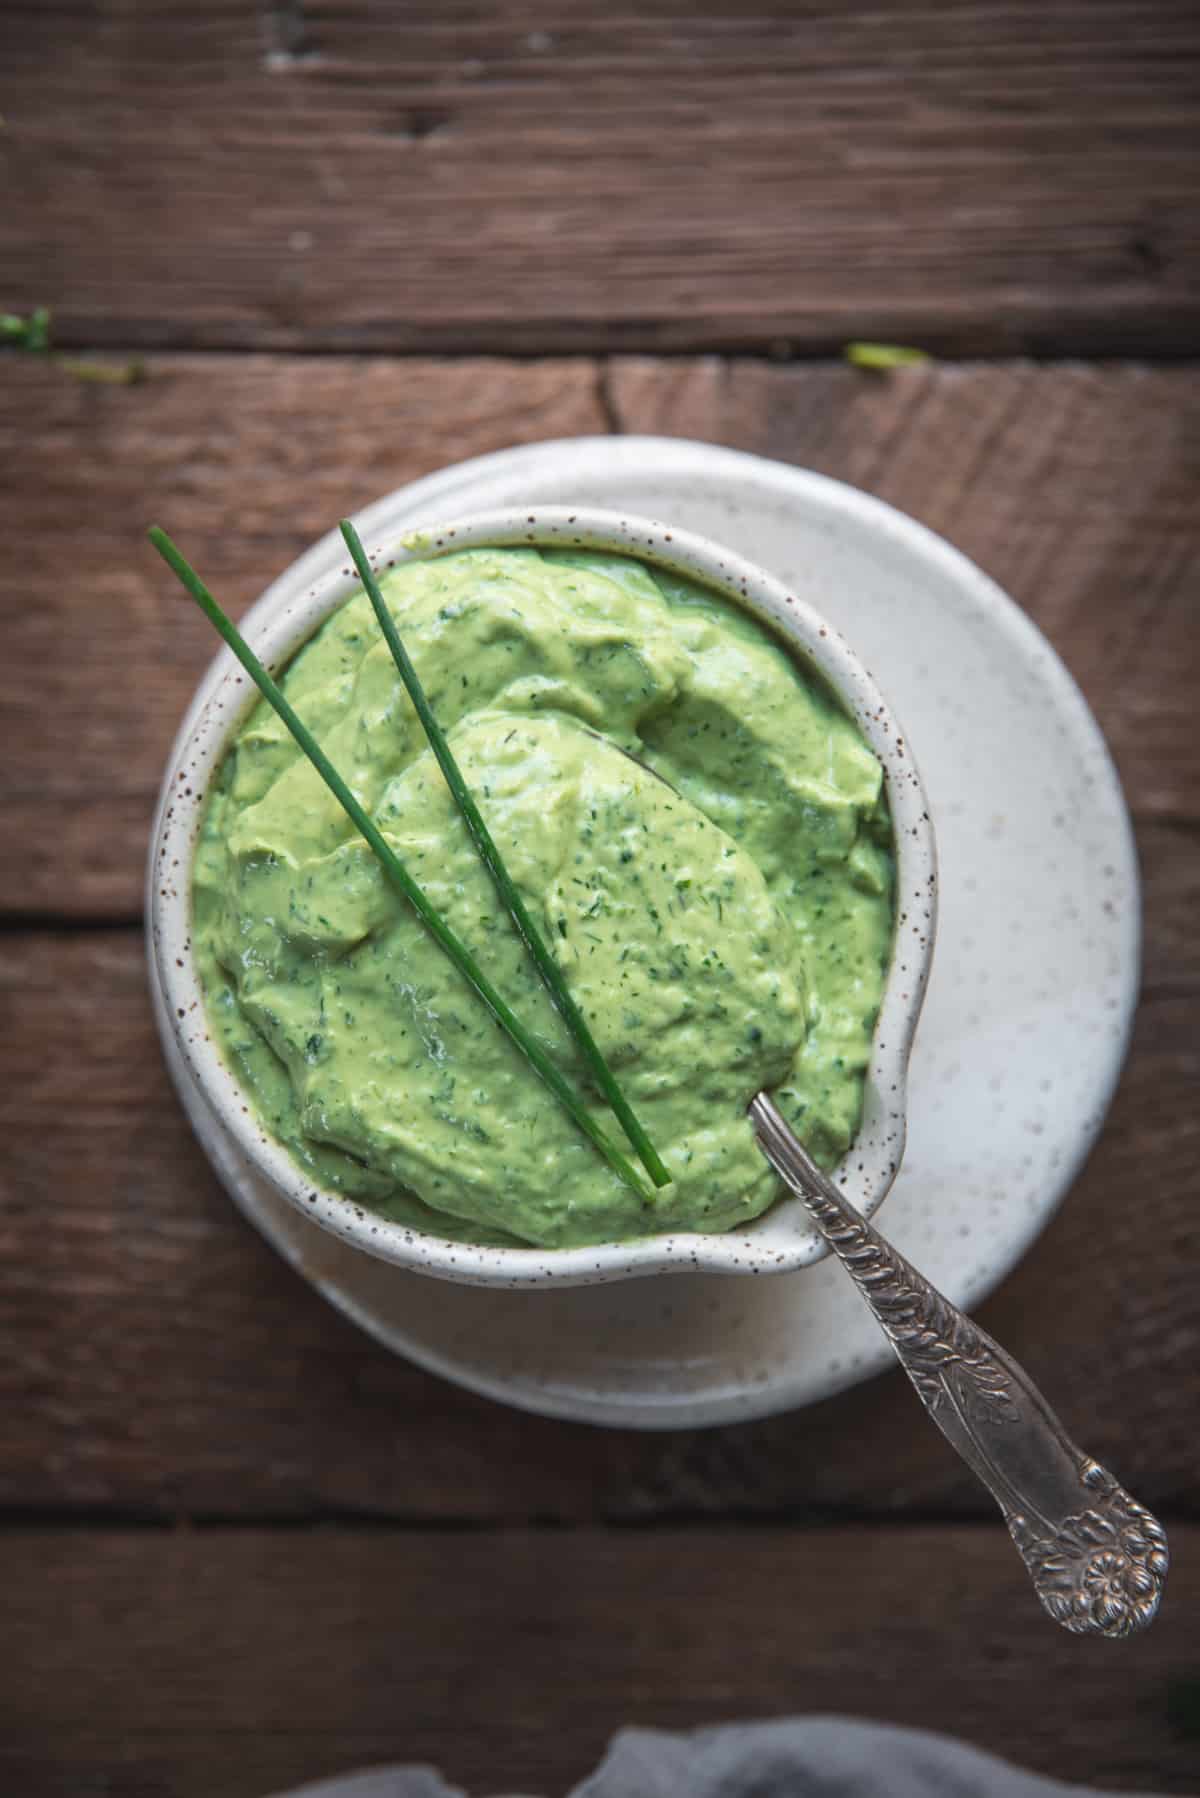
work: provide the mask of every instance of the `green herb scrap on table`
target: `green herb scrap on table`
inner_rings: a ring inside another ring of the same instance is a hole
[[[843,351],[844,358],[853,366],[869,371],[886,372],[900,368],[927,364],[933,359],[926,351],[912,347],[864,341],[856,341],[845,344]]]
[[[51,350],[52,315],[47,307],[38,307],[28,317],[11,313],[0,313],[0,346],[31,354],[44,356],[65,372],[82,381],[114,385],[131,385],[145,378],[144,363],[139,359],[123,362],[100,362],[73,357]]]
[[[374,572],[351,526],[342,527],[364,589],[334,609],[274,682],[163,532],[151,538],[265,696],[233,733],[205,802],[193,880],[193,941],[215,1039],[266,1125],[315,1182],[426,1232],[476,1242],[570,1246],[673,1230],[737,1228],[767,1209],[779,1193],[745,1114],[751,1096],[767,1087],[819,1160],[833,1166],[854,1135],[892,934],[892,836],[880,764],[834,700],[756,622],[710,591],[619,554],[520,547],[462,550]],[[655,1186],[637,1172],[611,1133],[616,1120]]]

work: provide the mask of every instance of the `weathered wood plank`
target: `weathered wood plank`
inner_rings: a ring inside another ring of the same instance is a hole
[[[595,1430],[526,1417],[455,1390],[381,1351],[304,1286],[240,1220],[208,1171],[168,1085],[149,1014],[139,940],[134,931],[0,938],[0,1128],[7,1146],[0,1188],[0,1506],[172,1516],[308,1517],[347,1511],[407,1518],[599,1520],[729,1512],[990,1515],[989,1502],[920,1414],[902,1376],[888,1377],[795,1417],[667,1437]],[[1199,1324],[1191,1269],[1200,1124],[1192,1098],[1200,1062],[1194,1023],[1200,968],[1194,921],[1200,869],[1175,857],[1172,831],[1145,838],[1164,926],[1149,939],[1148,998],[1116,1107],[1088,1169],[1032,1255],[982,1311],[983,1320],[1045,1382],[1062,1414],[1146,1501],[1178,1513],[1200,1507],[1193,1423]]]
[[[73,1798],[108,1791],[148,1798],[252,1798],[310,1779],[391,1761],[431,1762],[474,1793],[514,1790],[559,1794],[597,1763],[609,1734],[623,1725],[687,1728],[742,1718],[829,1711],[945,1731],[1049,1775],[1114,1790],[1195,1791],[1196,1743],[1173,1730],[1168,1711],[1172,1681],[1194,1674],[1194,1618],[1200,1598],[1200,1530],[1177,1530],[1173,1582],[1162,1614],[1147,1636],[1120,1647],[1068,1637],[1041,1614],[1005,1533],[997,1526],[904,1529],[458,1534],[418,1532],[12,1533],[0,1543],[0,1642],[6,1684],[0,1784],[25,1798]]]
[[[6,86],[0,257],[7,305],[53,304],[66,340],[140,346],[458,350],[832,348],[849,337],[917,338],[942,353],[1189,353],[1195,349],[1200,255],[1200,149],[1195,130],[1200,24],[1189,0],[1046,0],[999,6],[765,4],[748,13],[724,0],[665,0],[616,13],[600,0],[529,0],[514,10],[446,0],[436,9],[203,0],[167,7],[25,3],[4,8],[0,39]]]
[[[136,389],[81,387],[51,368],[9,363],[4,374],[12,404],[0,418],[0,461],[21,475],[0,485],[0,537],[21,549],[0,572],[0,605],[10,666],[23,672],[0,691],[0,731],[9,747],[0,830],[24,849],[0,865],[0,911],[119,918],[137,913],[149,815],[170,738],[211,649],[211,636],[141,539],[151,517],[166,523],[236,611],[342,513],[431,468],[507,443],[605,429],[596,365],[578,360],[515,364],[173,355],[153,360],[151,380]],[[848,479],[913,512],[972,554],[1031,611],[1080,680],[1114,748],[1135,810],[1185,821],[1200,818],[1200,741],[1190,723],[1200,672],[1200,635],[1195,628],[1200,478],[1200,371],[1129,368],[935,367],[881,380],[839,367],[778,368],[753,362],[619,360],[609,370],[608,401],[626,428],[699,436],[754,449]]]

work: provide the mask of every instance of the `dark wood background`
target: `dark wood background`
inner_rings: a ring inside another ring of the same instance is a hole
[[[280,1785],[383,1759],[431,1759],[476,1791],[518,1786],[557,1798],[623,1722],[680,1726],[817,1708],[949,1730],[1060,1778],[1175,1793],[1200,1790],[1200,1306],[1197,1302],[1200,678],[1200,15],[1191,0],[960,0],[955,4],[478,3],[7,0],[0,10],[0,309],[52,305],[62,347],[146,361],[141,385],[99,386],[28,355],[0,360],[0,830],[0,1118],[4,1124],[0,1224],[0,1789],[27,1798],[259,1798]],[[795,1416],[718,1430],[642,1436],[536,1420],[468,1396],[386,1355],[333,1313],[236,1217],[192,1141],[163,1073],[146,1002],[140,934],[141,856],[166,745],[212,646],[140,539],[159,516],[238,608],[340,514],[456,458],[543,437],[649,429],[744,446],[852,480],[942,530],[1009,588],[1066,657],[1110,738],[1134,813],[1146,887],[1145,987],[1129,1065],[1103,1138],[1060,1215],[980,1315],[1048,1387],[1069,1423],[1170,1524],[1176,1565],[1161,1619],[1126,1646],[1074,1642],[1041,1618],[990,1506],[922,1418],[898,1374]],[[937,361],[881,379],[846,367],[840,345],[863,335],[923,345]]]

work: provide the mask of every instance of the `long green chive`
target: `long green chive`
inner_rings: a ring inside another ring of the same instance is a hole
[[[148,531],[149,540],[217,630],[370,846],[392,884],[407,898],[434,939],[470,984],[545,1084],[623,1182],[646,1203],[651,1197],[634,1168],[588,1113],[582,1096],[560,1073],[481,970],[471,951],[444,921],[324,753],[230,619],[166,533],[156,525]]]
[[[349,520],[341,520],[340,528],[397,668],[448,785],[479,854],[489,870],[499,894],[534,961],[552,999],[571,1032],[593,1076],[655,1185],[662,1188],[672,1179],[621,1090],[567,986],[562,973],[511,878],[442,731],[394,623],[355,527]]]

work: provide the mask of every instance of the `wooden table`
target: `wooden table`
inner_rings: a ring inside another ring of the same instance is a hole
[[[432,1759],[473,1790],[564,1791],[616,1728],[832,1709],[944,1729],[1065,1779],[1178,1793],[1200,1786],[1196,1005],[1200,982],[1200,735],[1195,728],[1200,477],[1198,15],[1191,0],[842,5],[507,4],[9,2],[0,21],[0,306],[53,305],[62,348],[146,360],[141,385],[98,385],[30,355],[0,361],[4,783],[0,1450],[0,1790],[28,1797],[257,1798],[280,1785],[387,1758]],[[471,1397],[388,1356],[327,1307],[236,1216],[192,1140],[164,1076],[146,1002],[140,922],[141,856],[167,741],[213,645],[139,535],[160,517],[238,608],[338,515],[445,462],[519,441],[636,429],[741,445],[852,480],[940,529],[1008,587],[1066,657],[1112,743],[1136,822],[1147,906],[1143,996],[1129,1064],[1100,1146],[1034,1252],[982,1309],[983,1320],[1048,1385],[1068,1422],[1170,1524],[1176,1564],[1163,1615],[1148,1636],[1119,1647],[1071,1640],[1041,1618],[992,1510],[892,1375],[796,1416],[728,1429],[641,1436],[540,1421]],[[939,360],[880,379],[846,367],[839,346],[859,336],[923,344]]]

